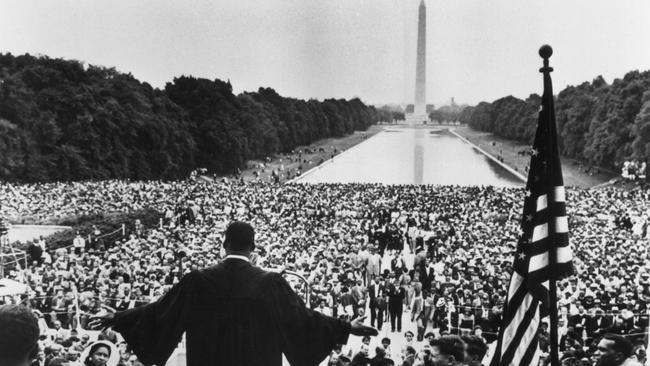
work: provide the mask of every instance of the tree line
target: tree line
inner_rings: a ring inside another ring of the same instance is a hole
[[[288,151],[326,137],[341,137],[356,130],[364,130],[378,121],[391,121],[394,117],[391,111],[366,105],[359,99],[300,100],[281,96],[270,87],[235,95],[229,82],[184,76],[176,78],[161,90],[113,68],[85,65],[78,61],[26,55],[0,54],[0,180],[27,182],[109,179],[176,179],[185,177],[195,168],[205,168],[216,174],[229,174],[244,166],[246,160],[263,158]]]
[[[576,86],[569,86],[559,92],[555,98],[555,107],[558,132],[558,141],[561,154],[597,166],[619,170],[624,160],[650,161],[650,72],[631,71],[621,79],[616,79],[609,85],[600,75],[591,82],[585,82]],[[432,119],[459,121],[467,124],[474,129],[491,132],[502,137],[532,144],[541,100],[539,95],[533,94],[524,100],[509,96],[496,100],[492,103],[482,102],[477,105],[453,112],[439,110],[432,114]]]

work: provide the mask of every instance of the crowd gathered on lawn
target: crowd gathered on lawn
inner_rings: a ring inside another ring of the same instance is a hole
[[[97,336],[88,327],[89,318],[100,312],[130,309],[157,300],[185,274],[216,264],[224,257],[223,230],[234,219],[251,223],[256,229],[256,249],[252,262],[263,268],[285,269],[300,274],[306,281],[290,276],[286,277],[312,310],[335,317],[352,319],[361,316],[381,332],[377,339],[363,339],[360,345],[340,345],[326,362],[331,365],[429,365],[435,352],[453,353],[462,365],[488,365],[491,347],[497,338],[517,241],[524,189],[483,186],[387,185],[377,184],[305,184],[219,179],[212,181],[193,178],[182,181],[119,181],[23,184],[0,183],[1,214],[7,217],[56,218],[112,212],[130,212],[147,208],[162,213],[158,224],[145,227],[140,221],[126,223],[125,235],[104,236],[99,231],[81,232],[66,246],[53,248],[45,237],[26,244],[26,260],[8,261],[7,277],[30,286],[29,294],[1,298],[4,302],[29,306],[39,318],[41,329],[39,361],[43,365],[84,365],[103,344],[117,365],[140,364],[124,342],[109,328]],[[567,206],[575,274],[558,282],[559,343],[563,365],[595,365],[603,336],[624,344],[628,362],[644,363],[648,336],[650,292],[650,191],[646,189],[623,190],[613,187],[590,190],[567,188]],[[548,322],[545,318],[540,331],[540,345],[545,361],[549,351]]]

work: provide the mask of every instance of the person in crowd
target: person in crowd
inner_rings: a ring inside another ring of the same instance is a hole
[[[342,354],[342,345],[340,344],[336,344],[330,353],[327,363],[328,366],[334,366],[338,364],[339,362],[339,358]]]
[[[366,268],[367,284],[370,284],[372,278],[378,278],[380,274],[380,270],[382,257],[377,251],[379,249],[373,246],[370,249],[369,256],[368,256]]]
[[[452,366],[459,366],[464,364],[465,356],[465,344],[459,336],[453,335],[445,335],[431,341],[431,364],[435,366],[451,365]]]
[[[389,359],[386,358],[386,352],[383,347],[379,346],[375,348],[375,355],[374,357],[370,359],[369,364],[371,366],[388,366],[389,364]]]
[[[401,357],[404,359],[406,356],[408,347],[412,347],[415,345],[414,338],[414,333],[410,331],[406,331],[404,334],[404,338],[403,345],[401,349]]]
[[[363,285],[363,281],[360,279],[356,281],[356,285],[352,286],[351,290],[352,300],[352,305],[354,315],[359,315],[359,309],[365,309],[366,301],[366,291]]]
[[[98,341],[91,345],[89,349],[88,354],[83,362],[83,366],[107,366],[109,359],[111,359],[113,351],[113,347],[110,344],[103,341]]]
[[[416,354],[416,350],[411,346],[407,346],[405,349],[404,358],[402,364],[402,366],[412,366],[415,364],[416,360],[415,361]]]
[[[393,354],[391,346],[392,340],[388,337],[383,337],[381,341],[381,345],[385,352],[386,356],[386,358],[391,359],[393,359],[395,355]]]
[[[392,275],[391,275],[389,284],[387,289],[388,295],[388,310],[390,315],[391,333],[396,331],[400,334],[402,327],[403,301],[406,296],[404,287],[399,286],[396,278]]]
[[[424,314],[424,301],[422,297],[422,287],[419,282],[414,284],[414,293],[413,298],[411,304],[411,322],[415,323],[417,331],[417,341],[419,342],[423,341],[425,329]]]
[[[626,338],[620,335],[608,333],[604,335],[598,344],[594,355],[596,358],[596,366],[634,366],[641,364],[630,359],[633,355],[633,344]]]
[[[38,351],[38,345],[37,341],[39,336],[38,320],[31,309],[24,306],[16,305],[0,305],[0,365],[13,366],[26,366],[30,365],[31,361],[36,358]]]
[[[468,366],[482,366],[488,347],[484,340],[478,336],[475,335],[471,336],[466,336],[461,338],[466,343],[465,364]]]
[[[369,300],[370,320],[370,325],[381,331],[384,320],[384,318],[386,307],[386,302],[384,298],[385,294],[385,287],[383,279],[378,280],[378,276],[373,276],[370,281],[367,291]]]

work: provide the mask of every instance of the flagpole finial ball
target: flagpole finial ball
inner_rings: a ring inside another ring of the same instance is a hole
[[[548,59],[553,53],[552,47],[548,45],[544,45],[540,47],[539,51],[539,55],[544,59]]]

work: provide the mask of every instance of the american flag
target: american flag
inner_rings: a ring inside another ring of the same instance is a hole
[[[550,74],[551,69],[548,65],[548,57],[545,57],[545,67],[540,70],[544,75],[544,90],[531,157],[530,166],[526,187],[519,237],[513,264],[513,271],[504,308],[497,346],[490,366],[521,365],[537,365],[539,359],[538,332],[542,319],[548,315],[551,302],[557,301],[556,296],[549,291],[550,282],[567,276],[573,272],[572,255],[568,238],[568,223],[565,204],[565,192],[558,149],[553,96]]]

